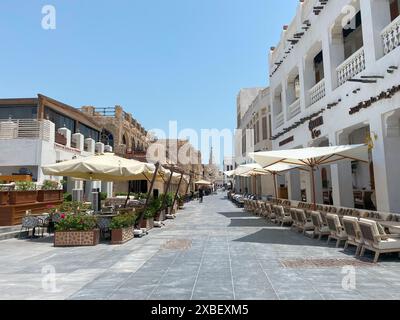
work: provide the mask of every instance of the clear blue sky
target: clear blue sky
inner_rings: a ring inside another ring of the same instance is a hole
[[[121,105],[142,123],[146,129],[159,128],[167,130],[169,120],[178,120],[179,129],[192,128],[199,130],[203,128],[235,129],[236,96],[241,87],[267,86],[267,54],[270,46],[276,45],[284,24],[288,24],[294,15],[298,0],[126,0],[0,0],[0,41],[1,45],[0,76],[0,97],[33,97],[39,92],[76,107],[91,105],[102,107]],[[47,4],[54,5],[57,11],[57,30],[46,31],[41,28],[42,7]]]

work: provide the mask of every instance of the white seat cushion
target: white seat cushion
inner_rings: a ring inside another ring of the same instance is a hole
[[[400,239],[389,238],[388,240],[382,240],[381,242],[380,240],[378,245],[374,245],[374,247],[376,247],[379,249],[385,250],[388,249],[398,249],[400,253]]]

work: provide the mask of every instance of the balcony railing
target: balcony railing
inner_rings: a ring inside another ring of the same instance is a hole
[[[314,87],[309,90],[310,101],[310,105],[312,105],[325,97],[326,93],[325,88],[325,80],[321,80],[321,81],[317,83]]]
[[[400,16],[393,21],[382,31],[381,35],[383,42],[385,55],[389,53],[395,49],[400,45]]]
[[[47,120],[43,121],[39,121],[34,119],[6,119],[0,120],[0,140],[21,139],[41,139],[46,141],[50,141],[51,130],[50,126],[50,122]]]
[[[338,85],[340,86],[346,82],[348,80],[352,78],[361,72],[365,69],[365,55],[364,48],[362,47],[352,55],[337,68]]]
[[[289,107],[288,113],[289,115],[289,119],[291,119],[300,113],[301,111],[300,99],[297,99],[296,101],[292,103]]]
[[[277,128],[281,127],[284,123],[284,115],[285,114],[281,113],[277,115],[275,119],[275,128]]]

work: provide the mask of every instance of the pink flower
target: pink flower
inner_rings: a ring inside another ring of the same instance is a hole
[[[61,219],[65,219],[65,214],[62,214],[61,217]]]

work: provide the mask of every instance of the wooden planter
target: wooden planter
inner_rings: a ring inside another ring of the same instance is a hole
[[[166,219],[166,215],[165,210],[161,210],[155,215],[154,220],[155,221],[165,221]]]
[[[83,246],[95,246],[99,243],[100,235],[100,231],[97,229],[89,231],[56,231],[54,238],[54,247],[62,247]]]
[[[154,228],[154,218],[150,218],[146,219],[143,219],[141,223],[141,228],[146,228],[144,229],[149,230],[153,228]]]
[[[7,205],[9,200],[9,192],[7,191],[1,191],[0,194],[0,205]]]
[[[13,205],[20,204],[32,203],[36,203],[37,201],[37,191],[12,191],[10,192],[9,193],[9,203]]]
[[[38,196],[37,200],[40,202],[57,201],[63,200],[62,199],[63,195],[63,191],[61,190],[39,190],[38,192]]]
[[[112,230],[111,235],[111,244],[115,245],[120,244],[126,243],[134,238],[134,228],[132,227],[128,227],[128,228]]]

